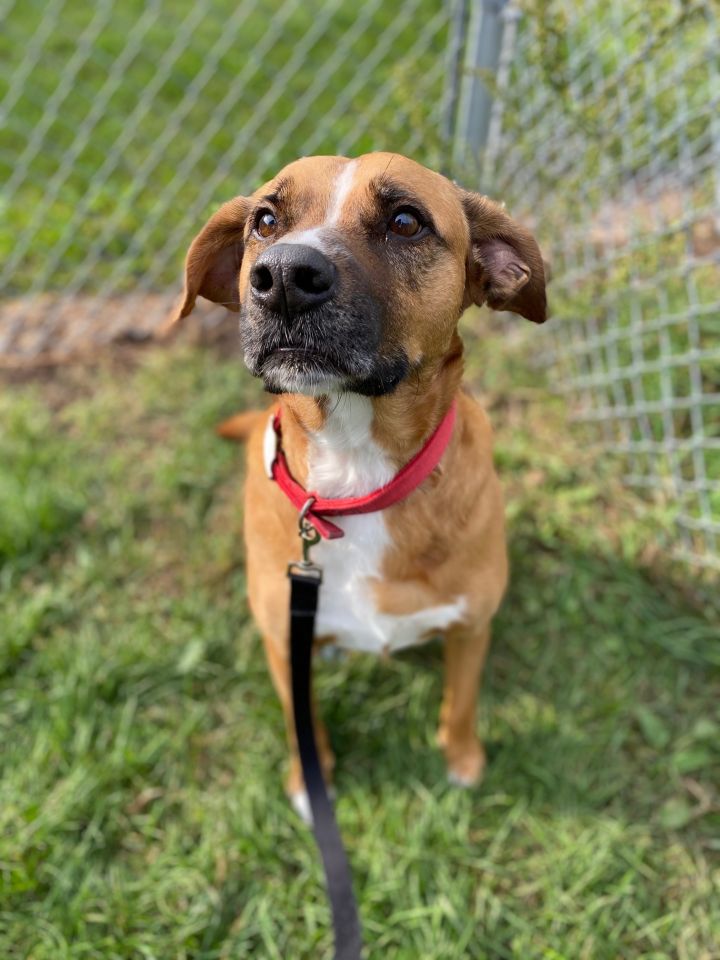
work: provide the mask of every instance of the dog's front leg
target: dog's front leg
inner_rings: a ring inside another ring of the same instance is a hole
[[[283,711],[290,754],[290,765],[286,783],[286,791],[295,809],[306,822],[310,822],[310,808],[304,784],[294,728],[292,704],[292,693],[289,657],[280,653],[277,645],[269,638],[264,635],[263,640],[272,681],[280,700]],[[325,725],[318,717],[316,705],[313,700],[313,718],[318,752],[326,783],[331,784],[335,760]]]
[[[490,623],[478,628],[465,626],[452,628],[445,634],[445,680],[438,735],[438,742],[444,750],[450,781],[463,786],[476,785],[482,777],[485,765],[485,752],[476,732],[476,710],[479,688],[490,639]]]

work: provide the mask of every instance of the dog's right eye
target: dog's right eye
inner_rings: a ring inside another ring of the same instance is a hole
[[[387,227],[388,231],[398,236],[406,238],[414,238],[421,234],[425,228],[423,223],[420,218],[412,208],[401,208],[394,213],[389,222]]]
[[[277,232],[278,226],[278,221],[274,214],[269,210],[259,211],[256,221],[256,232],[263,238],[269,238]]]

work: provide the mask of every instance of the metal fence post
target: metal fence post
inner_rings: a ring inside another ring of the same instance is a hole
[[[491,120],[493,93],[488,81],[494,78],[499,64],[502,45],[504,21],[503,12],[509,0],[477,0],[472,4],[463,78],[453,154],[453,167],[458,174],[479,169],[482,154],[486,144]]]
[[[444,95],[442,126],[443,149],[442,172],[447,176],[451,176],[452,153],[455,145],[457,133],[458,107],[462,77],[464,56],[468,22],[470,0],[455,0],[452,16],[452,21],[449,32],[446,81]]]

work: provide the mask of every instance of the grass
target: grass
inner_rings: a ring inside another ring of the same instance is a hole
[[[110,363],[13,386],[0,395],[0,559],[0,729],[4,743],[0,789],[0,956],[9,960],[199,960],[331,957],[327,911],[314,842],[286,805],[281,783],[286,754],[281,716],[247,610],[239,527],[240,455],[211,434],[215,421],[260,397],[236,358],[183,344],[142,354],[130,367]],[[384,662],[362,656],[317,668],[318,692],[338,753],[338,816],[351,858],[370,957],[550,960],[709,960],[720,956],[720,658],[718,620],[707,599],[662,560],[670,536],[662,516],[649,519],[619,487],[610,468],[566,430],[563,410],[528,373],[513,338],[468,327],[470,380],[481,383],[497,429],[497,458],[508,494],[514,580],[498,621],[482,698],[481,727],[491,758],[484,786],[468,793],[449,787],[433,740],[441,683],[441,649],[436,643]]]

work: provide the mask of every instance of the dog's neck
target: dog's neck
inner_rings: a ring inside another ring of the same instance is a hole
[[[450,350],[442,360],[422,365],[390,394],[371,398],[348,392],[316,397],[294,394],[281,395],[283,444],[291,472],[305,486],[326,497],[363,496],[388,482],[418,451],[446,414],[459,388],[462,374],[462,343],[456,335]]]

